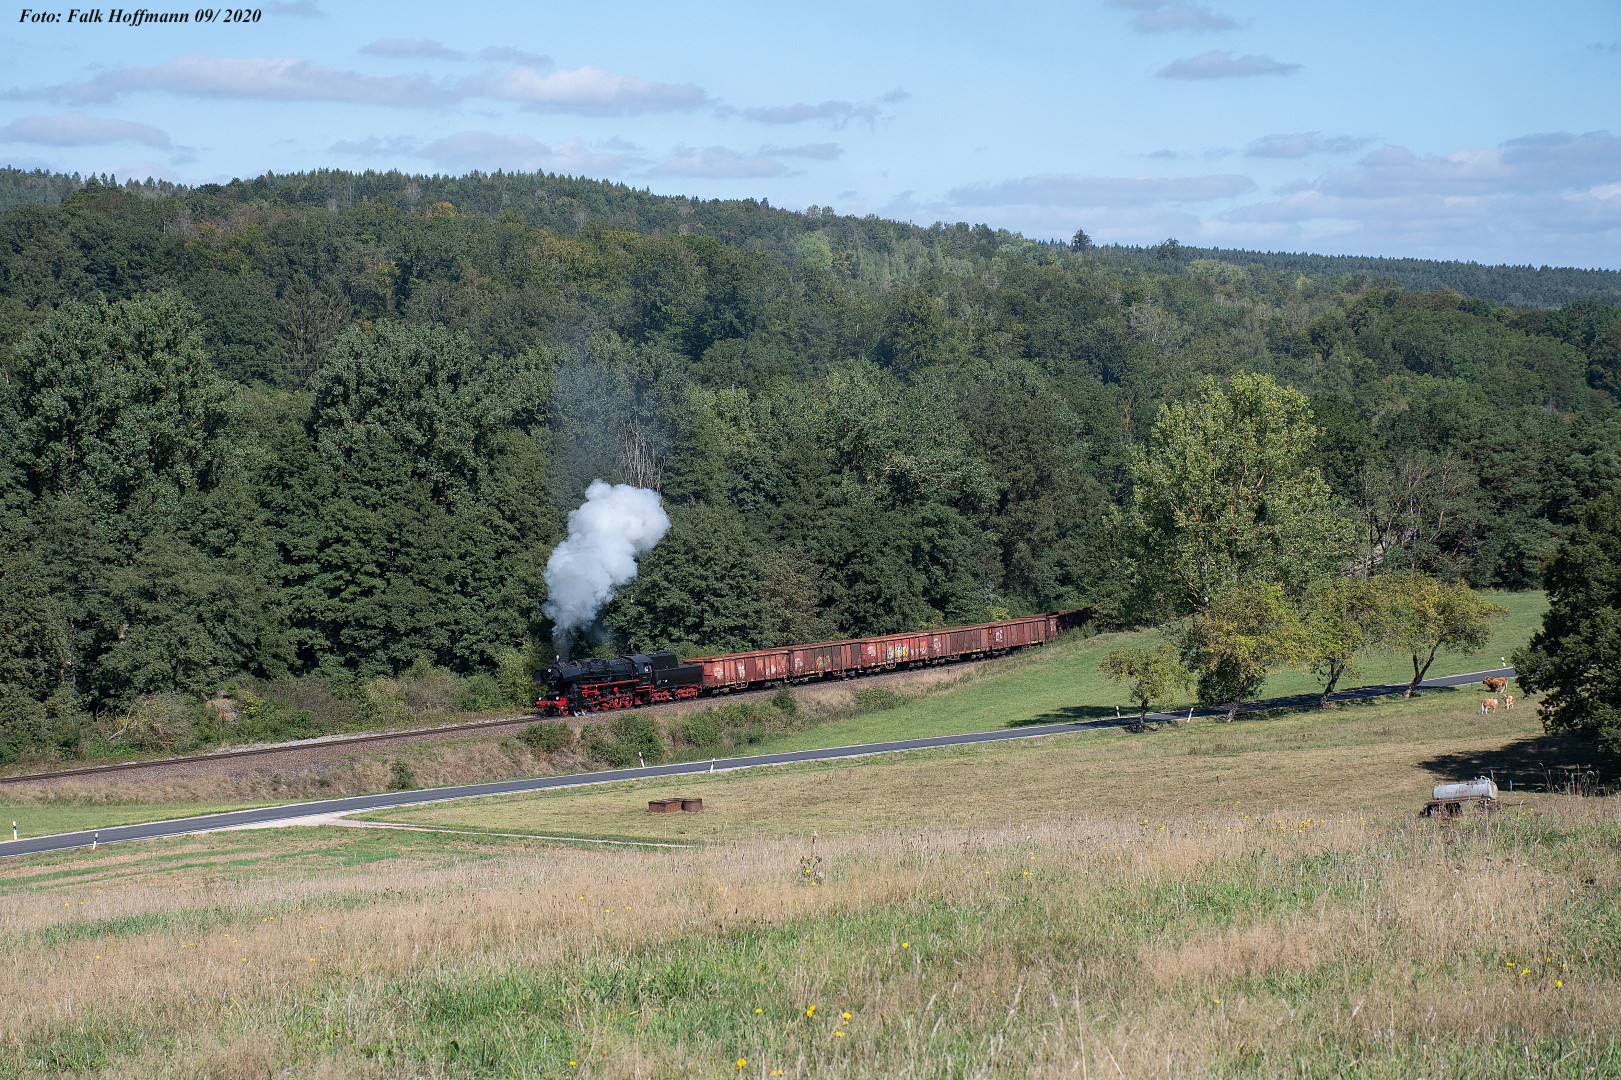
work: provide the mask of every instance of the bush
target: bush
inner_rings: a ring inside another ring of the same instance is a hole
[[[466,711],[487,711],[497,709],[507,704],[506,697],[496,677],[485,673],[478,673],[464,680],[457,695],[455,703],[457,708]]]
[[[397,679],[397,694],[400,704],[413,713],[440,713],[448,711],[454,707],[462,689],[462,679],[447,669],[433,665],[427,656],[419,656],[412,666]]]
[[[586,725],[581,734],[582,746],[591,757],[619,768],[633,767],[643,761],[650,765],[664,761],[666,749],[662,735],[655,720],[640,712],[629,712],[604,723]]]
[[[403,760],[395,760],[391,767],[391,776],[388,790],[395,791],[405,791],[417,789],[417,780],[413,770],[409,763]]]
[[[556,657],[555,651],[550,645],[531,641],[522,649],[508,649],[502,652],[498,661],[496,677],[506,702],[513,705],[532,706],[539,695],[539,686],[533,681],[534,674],[547,668]]]
[[[711,750],[717,747],[739,748],[754,746],[774,735],[801,729],[798,700],[784,687],[769,703],[753,700],[712,707],[685,715],[677,729],[681,742],[695,749]]]
[[[276,699],[308,714],[310,726],[318,733],[336,732],[353,719],[356,709],[354,705],[338,693],[332,682],[319,676],[306,676],[301,678],[279,677],[263,685],[263,697]]]
[[[714,710],[706,710],[702,712],[691,713],[682,718],[679,728],[680,735],[684,742],[697,749],[709,749],[720,745],[723,740],[723,731],[713,716]]]
[[[189,749],[194,745],[197,716],[194,710],[195,702],[189,697],[173,693],[146,695],[137,699],[128,716],[122,737],[128,744],[150,752],[175,753]]]
[[[553,753],[566,749],[573,745],[575,738],[574,732],[565,721],[542,721],[531,724],[519,735],[519,740],[535,752]]]
[[[861,715],[892,709],[904,704],[907,698],[889,687],[872,687],[853,690],[855,713]]]
[[[229,690],[231,707],[223,710],[228,714],[234,711],[234,716],[222,715],[218,703],[200,708],[195,740],[198,745],[226,742],[242,743],[283,741],[311,737],[321,732],[311,713],[283,697],[267,695],[269,687],[279,686],[284,689],[297,684],[300,680],[284,679],[268,685],[244,681]]]

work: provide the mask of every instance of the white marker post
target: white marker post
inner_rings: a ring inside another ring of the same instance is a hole
[[[95,850],[99,841],[99,830],[93,834],[93,840],[92,849]]]
[[[18,828],[17,823],[14,819],[13,823],[13,827],[14,841],[18,840]]]

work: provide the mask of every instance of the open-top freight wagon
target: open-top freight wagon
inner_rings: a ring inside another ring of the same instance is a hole
[[[544,715],[564,715],[627,708],[832,677],[849,678],[871,673],[997,656],[1007,651],[1044,644],[1063,631],[1081,625],[1088,615],[1083,609],[1058,612],[980,624],[697,658],[682,662],[669,652],[557,662],[534,677],[547,688],[535,704]]]

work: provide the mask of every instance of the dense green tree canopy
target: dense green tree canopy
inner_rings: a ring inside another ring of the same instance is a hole
[[[1317,434],[1305,396],[1265,375],[1240,372],[1225,390],[1210,378],[1195,401],[1163,405],[1147,447],[1136,450],[1132,461],[1133,513],[1146,572],[1162,582],[1174,611],[1199,611],[1209,606],[1216,594],[1250,582],[1265,580],[1283,584],[1297,597],[1313,579],[1339,567],[1352,554],[1351,520],[1315,467],[1304,464]]]
[[[0,624],[8,746],[71,747],[76,718],[125,716],[135,701],[207,692],[223,678],[315,676],[336,687],[433,663],[469,675],[548,637],[542,568],[593,479],[657,486],[676,526],[607,617],[608,647],[674,645],[693,652],[942,625],[1013,613],[1084,606],[1101,625],[1128,625],[1163,615],[1132,572],[1156,568],[1160,595],[1185,612],[1234,582],[1275,578],[1293,600],[1313,575],[1344,557],[1363,575],[1412,570],[1475,586],[1532,586],[1586,502],[1621,478],[1616,274],[1044,242],[961,222],[932,226],[655,195],[618,185],[542,175],[435,177],[324,172],[182,189],[0,171],[0,533],[5,539]],[[1156,564],[1126,542],[1133,510],[1166,557]]]

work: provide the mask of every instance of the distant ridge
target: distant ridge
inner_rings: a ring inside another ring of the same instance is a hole
[[[154,198],[195,196],[230,203],[263,202],[288,206],[344,209],[365,201],[409,208],[446,201],[462,210],[493,215],[516,212],[531,224],[566,234],[591,225],[642,232],[689,232],[789,254],[785,242],[795,234],[829,231],[848,236],[857,248],[876,242],[881,249],[902,236],[928,245],[946,232],[971,243],[953,245],[955,254],[990,258],[1005,243],[1068,251],[1063,243],[1036,241],[1002,230],[941,222],[929,227],[868,216],[859,218],[814,206],[802,213],[773,207],[764,199],[709,200],[656,194],[621,183],[542,173],[473,173],[457,176],[324,169],[189,187],[151,180],[121,182],[118,187]],[[1417,291],[1447,289],[1507,306],[1547,309],[1585,300],[1621,305],[1621,271],[1614,270],[1247,250],[1160,244],[1154,246],[1102,245],[1081,257],[1172,273],[1202,259],[1326,278],[1361,278]],[[0,218],[21,205],[55,206],[91,184],[115,182],[109,178],[0,167]]]

